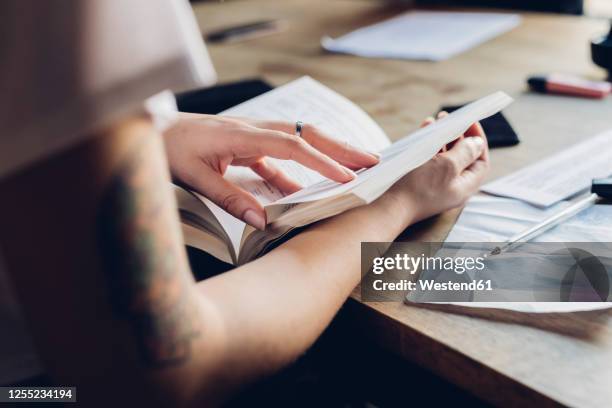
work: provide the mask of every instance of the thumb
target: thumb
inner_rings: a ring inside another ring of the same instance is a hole
[[[260,230],[264,230],[266,225],[266,216],[263,207],[253,195],[225,179],[218,173],[210,169],[205,167],[198,176],[191,180],[190,185],[197,191],[208,198],[216,204],[235,217]]]

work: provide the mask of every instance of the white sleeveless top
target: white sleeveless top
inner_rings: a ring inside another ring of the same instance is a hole
[[[2,0],[0,4],[0,121],[0,179],[71,146],[96,129],[108,125],[122,116],[137,111],[150,111],[158,123],[168,122],[176,112],[174,97],[167,89],[174,91],[213,84],[216,78],[194,17],[187,0],[107,0],[99,1],[77,0]],[[41,369],[0,258],[0,386],[41,373]]]

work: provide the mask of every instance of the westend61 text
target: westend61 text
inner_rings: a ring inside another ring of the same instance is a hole
[[[373,280],[373,287],[375,291],[412,291],[418,289],[426,291],[489,291],[493,290],[492,284],[491,280],[476,280],[469,282],[454,282],[450,281],[444,282],[437,282],[433,280],[420,280],[416,282],[405,280],[401,280],[397,282],[385,282],[382,280]]]

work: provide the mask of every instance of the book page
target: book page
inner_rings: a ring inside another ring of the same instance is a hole
[[[593,178],[606,178],[612,173],[612,131],[609,131],[568,148],[546,159],[539,161],[516,172],[484,185],[480,190],[495,195],[516,198],[537,206],[546,207],[556,203],[589,188]]]
[[[198,198],[208,207],[224,229],[229,239],[237,258],[238,256],[243,235],[247,225],[243,221],[233,216],[220,207],[215,204],[204,196],[197,194]]]

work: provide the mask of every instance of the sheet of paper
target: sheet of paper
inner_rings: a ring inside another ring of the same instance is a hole
[[[484,195],[479,195],[471,198],[447,238],[446,242],[498,242],[503,241],[544,219],[569,204],[564,201],[546,209],[539,208],[518,200]],[[535,242],[608,242],[612,234],[612,205],[596,205],[534,239]],[[469,307],[485,307],[535,313],[570,312],[602,309],[612,307],[611,303],[562,302],[556,303],[510,303],[494,302],[488,303],[480,302],[478,303],[456,303],[462,306]]]
[[[545,207],[554,204],[590,187],[593,178],[606,177],[612,174],[612,131],[608,131],[570,147],[548,158],[535,163],[507,176],[496,180],[483,186],[480,190],[495,195],[516,198],[538,206]]]
[[[352,54],[364,57],[407,59],[439,61],[456,55],[510,30],[520,24],[520,16],[513,14],[489,13],[444,12],[417,11],[401,15],[392,19],[357,30],[336,39],[327,37],[322,40],[322,45],[327,51]]]
[[[220,207],[215,204],[204,196],[197,194],[198,198],[208,207],[222,226],[229,238],[236,255],[239,254],[239,251],[244,231],[247,226],[243,221],[233,216]]]

